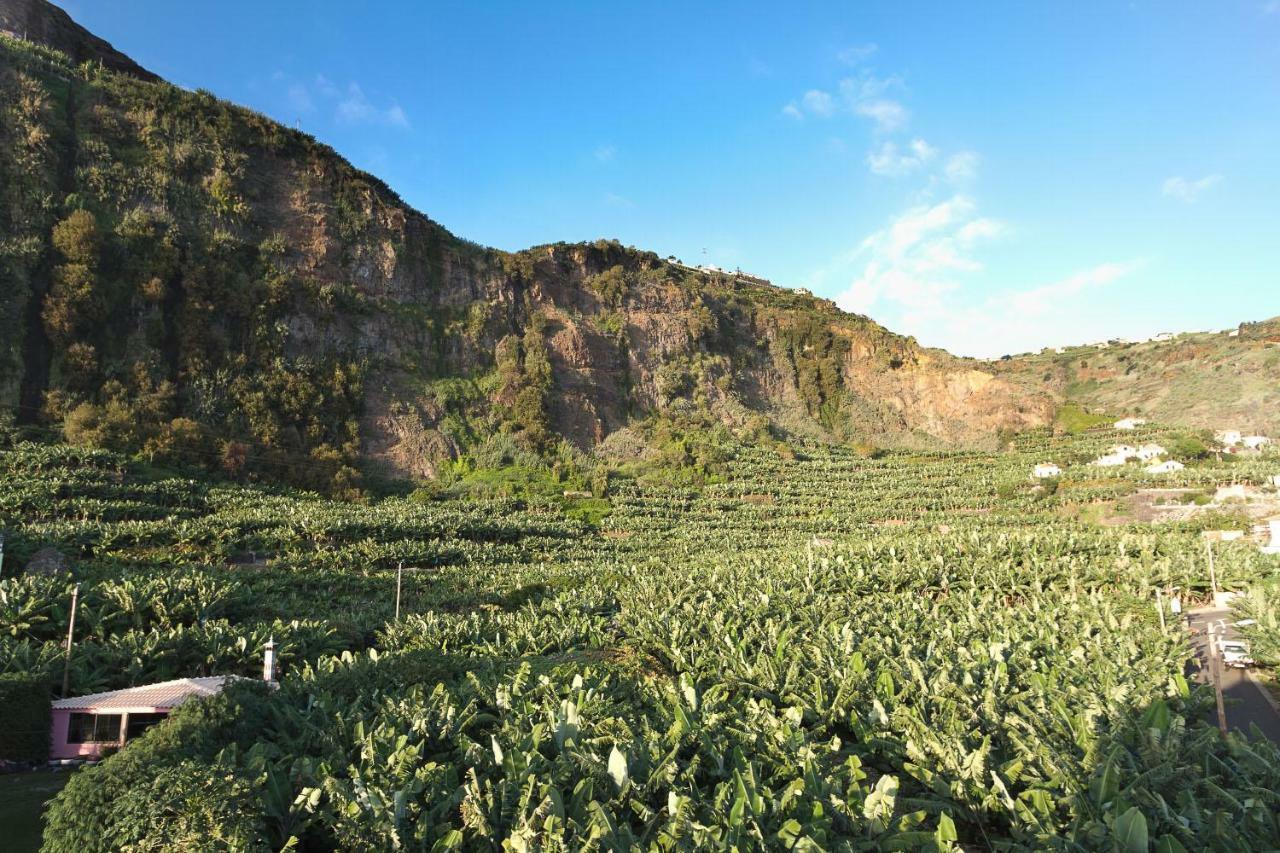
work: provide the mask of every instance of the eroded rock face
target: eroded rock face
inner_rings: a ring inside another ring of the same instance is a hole
[[[14,36],[41,43],[68,55],[76,64],[95,60],[111,70],[128,74],[143,80],[154,81],[159,78],[116,49],[109,43],[76,24],[66,12],[44,0],[0,0],[0,31],[5,31]]]

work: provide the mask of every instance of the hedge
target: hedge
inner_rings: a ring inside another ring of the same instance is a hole
[[[0,760],[42,762],[48,759],[50,744],[51,704],[48,683],[41,677],[20,673],[0,673]]]

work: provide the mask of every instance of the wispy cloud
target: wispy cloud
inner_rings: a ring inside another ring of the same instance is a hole
[[[383,105],[376,104],[364,91],[362,87],[354,81],[339,85],[322,74],[317,74],[310,82],[288,81],[286,75],[279,73],[272,79],[279,83],[286,82],[285,95],[291,108],[298,114],[311,115],[323,110],[331,113],[334,120],[344,124],[359,125],[377,125],[401,128],[409,127],[409,118],[404,109],[393,100],[384,101]]]
[[[944,170],[945,177],[952,183],[962,183],[974,180],[977,176],[980,163],[980,156],[974,151],[961,151],[948,158]]]
[[[838,52],[836,57],[842,62],[851,66],[855,66],[860,64],[868,59],[875,54],[878,48],[875,43],[865,43],[865,44],[850,46]]]
[[[834,93],[823,89],[810,89],[799,98],[788,103],[782,109],[783,114],[795,119],[811,116],[818,118],[830,118],[842,112],[871,119],[881,133],[892,132],[905,126],[910,116],[909,112],[899,101],[886,96],[890,91],[903,88],[902,80],[896,76],[881,78],[866,71],[859,75],[841,80]]]
[[[617,155],[617,147],[611,144],[605,144],[597,147],[593,153],[595,160],[601,163],[608,163],[613,161]]]
[[[869,169],[877,175],[899,177],[918,171],[937,157],[938,151],[921,138],[917,138],[901,149],[894,141],[885,141],[868,153],[866,160]]]
[[[1181,176],[1176,176],[1166,179],[1161,187],[1163,195],[1174,198],[1186,203],[1194,202],[1200,195],[1220,182],[1223,176],[1219,174],[1210,174],[1196,180],[1191,180]]]
[[[857,249],[819,274],[819,279],[848,275],[852,280],[836,300],[843,309],[872,315],[929,346],[941,346],[959,354],[987,357],[1037,348],[1047,343],[1070,343],[1115,332],[1105,326],[1111,319],[1095,310],[1094,294],[1136,272],[1145,262],[1138,260],[1105,262],[1043,285],[1002,291],[974,301],[969,290],[975,275],[984,272],[983,249],[1010,232],[1003,221],[981,215],[973,199],[957,194],[944,201],[911,207],[861,242]]]

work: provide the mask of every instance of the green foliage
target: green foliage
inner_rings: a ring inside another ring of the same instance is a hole
[[[51,715],[49,687],[43,679],[31,674],[0,671],[0,720],[4,720],[0,732],[0,760],[20,762],[43,762],[48,758]]]
[[[1088,430],[1108,423],[1111,419],[1107,415],[1088,412],[1082,405],[1074,403],[1064,403],[1056,412],[1054,424],[1056,430],[1071,435],[1076,435]]]

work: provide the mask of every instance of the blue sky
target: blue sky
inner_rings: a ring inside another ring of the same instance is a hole
[[[898,2],[777,4],[378,2],[224,0],[212,5],[150,0],[66,0],[70,14],[149,68],[183,86],[205,88],[313,133],[460,236],[504,249],[607,237],[693,262],[735,267],[829,297],[927,344],[979,357],[1108,337],[1227,326],[1280,313],[1280,0],[1204,2]]]

